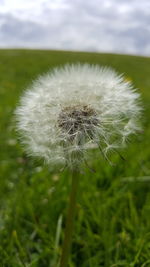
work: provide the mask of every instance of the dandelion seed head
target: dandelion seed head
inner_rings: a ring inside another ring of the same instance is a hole
[[[76,164],[77,161],[81,162],[86,157],[88,157],[88,150],[97,147],[101,149],[101,153],[105,155],[111,150],[123,147],[131,134],[136,134],[139,130],[139,117],[141,112],[141,108],[139,104],[139,95],[130,82],[124,79],[123,75],[118,75],[113,69],[101,67],[97,65],[83,64],[68,64],[61,68],[57,68],[38,78],[25,92],[21,98],[19,107],[16,110],[17,128],[20,133],[21,139],[28,153],[35,156],[44,158],[45,162],[49,164],[64,163],[71,165]]]

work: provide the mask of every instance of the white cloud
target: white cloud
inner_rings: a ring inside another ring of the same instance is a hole
[[[51,1],[47,0],[4,0],[0,0],[1,5],[0,16],[0,47],[29,47],[38,48],[61,49],[78,50],[99,51],[125,53],[150,55],[150,0],[145,0],[141,1],[137,0],[104,0],[85,0],[55,0]]]

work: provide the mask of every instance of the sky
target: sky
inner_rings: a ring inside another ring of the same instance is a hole
[[[25,48],[69,50],[84,51],[103,52],[141,55],[150,56],[150,0],[0,0],[0,48]]]

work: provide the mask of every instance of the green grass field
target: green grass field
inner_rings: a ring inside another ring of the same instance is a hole
[[[143,127],[143,132],[133,139],[126,149],[122,153],[126,161],[121,160],[117,154],[112,157],[116,164],[113,168],[96,152],[90,165],[96,170],[93,174],[88,168],[81,176],[75,225],[75,231],[73,238],[72,252],[69,267],[146,267],[150,266],[150,150],[149,146],[150,128],[150,58],[133,56],[91,53],[51,51],[21,50],[0,50],[0,120],[1,124],[0,143],[0,266],[11,267],[25,266],[30,267],[55,267],[61,253],[68,199],[70,188],[70,175],[68,170],[60,172],[42,164],[26,156],[17,138],[14,121],[14,112],[23,90],[31,83],[34,78],[55,66],[61,65],[68,62],[82,62],[95,63],[114,67],[120,73],[124,73],[127,79],[131,79],[135,87],[139,88],[144,108],[142,121]]]

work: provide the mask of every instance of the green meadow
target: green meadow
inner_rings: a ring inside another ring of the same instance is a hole
[[[71,182],[69,170],[55,169],[51,166],[45,166],[42,161],[38,161],[26,155],[19,141],[15,128],[14,111],[24,90],[38,75],[46,72],[52,68],[66,63],[85,62],[113,67],[120,73],[124,73],[126,79],[130,79],[141,94],[141,101],[144,108],[141,121],[143,129],[139,134],[131,139],[126,149],[120,152],[125,159],[124,161],[118,154],[112,156],[112,161],[115,162],[114,166],[109,165],[97,150],[93,155],[92,161],[88,164],[96,171],[92,172],[90,168],[86,168],[82,171],[78,196],[78,200],[71,255],[69,261],[69,267],[150,267],[150,145],[150,58],[134,56],[78,52],[27,50],[0,50],[0,267],[56,267],[61,254],[62,243],[64,236],[65,221]]]

